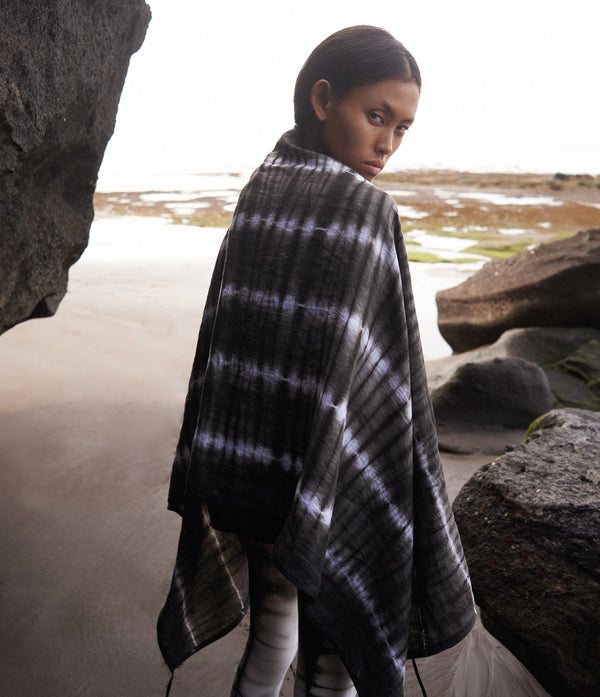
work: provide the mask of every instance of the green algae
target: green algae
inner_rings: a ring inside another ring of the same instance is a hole
[[[476,245],[467,248],[463,251],[470,253],[493,258],[502,259],[508,258],[526,250],[530,245],[526,243],[521,244],[515,244],[503,246],[487,247]]]
[[[413,262],[432,263],[442,263],[463,264],[472,263],[478,260],[473,257],[447,258],[436,255],[428,252],[408,251],[407,254],[409,261]]]
[[[408,260],[412,262],[433,263],[441,262],[444,260],[437,255],[429,252],[425,252],[412,250],[407,250]]]
[[[407,254],[408,260],[412,262],[431,263],[442,263],[463,264],[476,262],[480,260],[476,256],[462,257],[446,257],[432,252],[415,249],[415,247],[422,247],[421,243],[417,241],[407,240],[406,243]]]
[[[600,411],[600,341],[591,340],[581,345],[577,350],[550,365],[542,366],[548,376],[558,406],[579,408],[595,411]]]

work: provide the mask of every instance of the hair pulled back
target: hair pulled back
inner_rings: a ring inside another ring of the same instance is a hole
[[[417,63],[409,51],[386,30],[368,25],[359,25],[340,30],[327,38],[314,49],[301,69],[296,82],[294,96],[294,113],[296,123],[301,127],[307,127],[315,120],[310,98],[310,93],[313,86],[319,79],[325,79],[330,83],[334,96],[338,99],[343,99],[351,88],[392,79],[414,82],[421,88],[421,77]]]

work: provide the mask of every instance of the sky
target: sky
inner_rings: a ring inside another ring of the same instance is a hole
[[[158,168],[195,171],[252,170],[272,148],[281,133],[293,126],[293,90],[297,73],[313,48],[335,30],[356,24],[373,24],[387,29],[413,53],[420,67],[424,84],[416,120],[387,169],[436,168],[482,171],[600,173],[600,54],[598,50],[600,3],[595,0],[494,0],[414,0],[409,4],[394,0],[301,0],[293,3],[282,0],[147,0],[153,15],[143,46],[133,55],[120,102],[115,131],[107,149],[100,174],[147,171]]]

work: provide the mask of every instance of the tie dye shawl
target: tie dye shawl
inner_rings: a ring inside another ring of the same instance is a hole
[[[306,608],[308,619],[330,640],[344,661],[361,697],[401,696],[406,658],[434,654],[456,643],[469,632],[475,617],[469,578],[443,480],[405,252],[396,205],[392,198],[340,163],[318,152],[294,130],[285,134],[245,187],[218,257],[202,321],[169,492],[169,507],[184,516],[172,586],[159,620],[159,645],[172,671],[191,654],[233,628],[246,613],[248,577],[244,551],[237,534],[275,543],[275,558],[283,573],[312,600]]]

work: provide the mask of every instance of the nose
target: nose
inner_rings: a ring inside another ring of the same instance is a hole
[[[393,137],[393,130],[382,129],[378,135],[378,139],[376,145],[376,149],[378,153],[383,156],[390,155],[393,151],[394,146]]]

